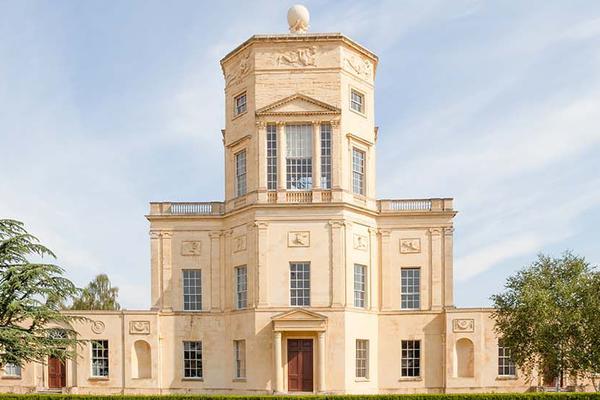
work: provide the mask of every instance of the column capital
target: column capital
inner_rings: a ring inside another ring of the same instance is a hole
[[[171,239],[173,235],[173,232],[167,231],[163,231],[161,234],[162,238],[165,239]]]
[[[158,239],[162,236],[161,235],[160,231],[152,230],[149,233],[151,239]]]
[[[213,231],[209,232],[209,237],[212,239],[219,239],[221,237],[222,233],[221,231]]]
[[[286,122],[282,121],[276,121],[275,123],[277,127],[282,127],[286,125]]]
[[[446,236],[450,236],[453,235],[454,231],[454,227],[446,227],[448,228],[444,228],[444,233]]]
[[[437,236],[441,235],[442,231],[442,228],[438,227],[431,227],[433,228],[429,228],[429,233],[433,236]]]
[[[336,127],[340,124],[340,120],[338,119],[333,119],[335,120],[330,120],[329,123],[330,123],[332,127]]]
[[[268,228],[269,224],[267,221],[255,221],[254,224],[257,229],[261,230],[265,230]]]
[[[342,220],[331,220],[327,223],[333,228],[341,228],[346,225],[346,222]]]
[[[260,128],[265,128],[267,124],[267,123],[268,122],[264,121],[257,120],[255,123],[257,128],[262,129]]]
[[[274,331],[274,336],[276,340],[281,340],[282,336],[282,332],[280,331]]]
[[[232,233],[233,235],[233,231],[234,230],[231,229],[227,230],[223,232],[224,236],[229,237],[231,237]]]
[[[391,230],[389,229],[378,229],[378,233],[383,237],[390,237],[391,233]]]

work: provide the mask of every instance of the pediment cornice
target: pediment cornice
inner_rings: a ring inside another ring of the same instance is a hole
[[[271,104],[261,108],[256,111],[256,117],[267,116],[301,116],[324,115],[340,115],[341,111],[339,108],[305,95],[298,93],[279,100]]]

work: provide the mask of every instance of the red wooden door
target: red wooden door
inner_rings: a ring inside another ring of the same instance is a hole
[[[288,391],[294,391],[313,392],[313,341],[310,339],[288,339]]]
[[[66,386],[66,370],[64,362],[54,357],[49,357],[48,362],[48,388],[62,388]]]

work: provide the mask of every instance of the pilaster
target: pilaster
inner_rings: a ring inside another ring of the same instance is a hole
[[[277,125],[277,138],[278,150],[277,154],[278,160],[278,180],[277,185],[278,191],[277,198],[277,202],[281,203],[285,201],[286,182],[286,155],[287,151],[286,147],[286,143],[285,124],[278,122]]]
[[[161,308],[162,282],[162,248],[161,235],[159,231],[150,231],[151,266],[151,308],[156,310]]]
[[[393,291],[394,289],[390,258],[391,258],[391,230],[385,229],[380,229],[379,231],[381,246],[381,260],[380,283],[380,310],[384,311],[399,308],[399,304],[394,307],[393,300]]]
[[[266,201],[266,195],[265,193],[267,189],[266,177],[267,173],[266,162],[266,123],[262,121],[256,121],[257,137],[258,159],[256,162],[256,170],[258,175],[257,180],[258,184],[259,198],[261,202]]]
[[[221,269],[221,259],[220,255],[221,251],[221,241],[222,233],[218,231],[209,232],[210,244],[210,257],[211,283],[211,311],[222,311],[222,305],[220,295],[221,291],[220,286],[222,272]]]
[[[255,224],[257,229],[257,280],[256,278],[257,286],[257,303],[259,307],[265,307],[269,305],[269,273],[267,260],[268,238],[268,222],[257,221]]]
[[[444,229],[444,300],[444,307],[450,307],[454,306],[453,287],[453,236],[454,228],[450,227]]]
[[[222,277],[223,275],[222,283],[221,300],[225,311],[232,309],[233,305],[233,282],[232,284],[233,276],[233,268],[231,259],[232,251],[232,238],[233,230],[228,230],[224,232],[224,239],[225,259],[223,271]]]
[[[173,311],[173,297],[174,299],[173,278],[172,253],[172,232],[165,232],[163,231],[161,235],[162,237],[162,289],[162,296],[163,300],[161,309],[164,311]]]
[[[431,292],[431,308],[434,310],[440,310],[443,306],[443,299],[442,295],[443,291],[442,268],[442,262],[443,258],[442,249],[442,228],[431,228],[429,229],[431,244],[431,278],[430,280],[431,284],[430,288]]]
[[[338,220],[329,221],[331,235],[330,238],[331,256],[330,273],[330,286],[331,300],[330,302],[332,307],[342,307],[345,303],[345,294],[346,288],[345,281],[345,242],[344,221]]]
[[[313,183],[312,187],[314,189],[321,189],[321,152],[320,129],[320,122],[316,121],[312,121],[313,143],[313,160],[312,179]]]

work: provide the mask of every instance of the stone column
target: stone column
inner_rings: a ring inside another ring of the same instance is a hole
[[[257,133],[257,153],[258,159],[256,163],[256,168],[258,187],[258,193],[259,201],[266,202],[266,189],[267,191],[266,175],[266,123],[262,121],[256,121]],[[251,168],[248,172],[252,172]]]
[[[344,222],[340,220],[329,220],[331,234],[330,242],[331,254],[330,277],[330,296],[331,300],[330,302],[332,307],[340,307],[344,305],[345,293],[346,288],[345,287],[346,278],[344,273],[345,269],[345,253]]]
[[[258,242],[256,226],[254,222],[246,223],[246,247],[247,261],[246,265],[247,269],[247,303],[248,307],[253,308],[255,307],[258,301],[257,289],[258,287],[258,263],[257,244]],[[232,292],[235,292],[235,276],[232,276]],[[233,264],[232,266],[232,272],[233,270]]]
[[[278,189],[277,202],[279,203],[285,201],[286,181],[286,144],[285,123],[277,123],[277,140],[278,147],[277,151],[278,163],[278,174],[277,191]]]
[[[313,167],[312,171],[313,189],[321,189],[321,153],[320,130],[320,122],[316,121],[312,121],[313,141]]]
[[[282,356],[282,332],[274,332],[274,354],[275,358],[274,362],[275,376],[275,380],[274,391],[277,393],[283,393],[283,379]]]
[[[430,277],[431,285],[430,289],[431,291],[431,309],[442,309],[443,299],[442,295],[443,291],[442,270],[442,261],[443,257],[442,250],[442,228],[430,228],[431,246],[431,279]]]
[[[221,270],[221,256],[220,258],[221,246],[220,242],[221,236],[221,232],[217,231],[209,232],[210,242],[210,258],[211,280],[211,307],[212,311],[220,311],[222,306],[220,299],[220,283],[222,271]]]
[[[161,308],[162,284],[162,263],[161,240],[160,232],[156,231],[150,231],[151,257],[151,299],[152,309],[156,310]]]
[[[326,391],[325,374],[326,363],[325,360],[326,356],[325,347],[325,332],[318,332],[318,342],[319,350],[318,348],[319,353],[318,358],[318,392],[322,393]]]
[[[454,228],[450,227],[444,229],[444,285],[445,288],[444,293],[444,307],[451,307],[454,305],[453,298],[453,234]]]
[[[224,246],[225,250],[223,270],[221,297],[224,310],[231,310],[233,306],[233,283],[232,281],[233,279],[231,257],[232,249],[232,238],[233,230],[228,230],[224,232]]]
[[[331,151],[332,169],[332,189],[340,189],[342,180],[342,171],[343,167],[342,160],[342,139],[340,129],[340,124],[338,120],[330,121],[331,125],[332,135]]]
[[[257,302],[259,307],[264,307],[269,305],[268,289],[269,287],[269,275],[267,258],[268,238],[268,223],[259,221],[256,222],[257,232],[257,297],[258,301]]]
[[[379,308],[378,296],[380,289],[378,284],[379,280],[378,267],[378,260],[377,256],[378,252],[377,230],[374,228],[368,228],[369,236],[368,244],[369,242],[369,255],[368,278],[368,309],[370,310]]]
[[[172,251],[172,232],[162,232],[162,269],[163,273],[162,286],[162,292],[161,294],[163,299],[162,306],[163,311],[173,311],[173,301],[175,295],[173,285]]]
[[[379,231],[381,239],[381,266],[379,282],[380,280],[380,304],[379,306],[380,310],[388,310],[400,308],[400,302],[394,307],[392,299],[394,298],[393,293],[394,288],[390,261],[392,248],[391,247],[391,230],[381,229]]]

